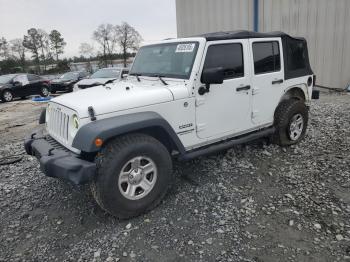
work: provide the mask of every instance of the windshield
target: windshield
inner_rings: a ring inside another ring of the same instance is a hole
[[[90,78],[118,78],[120,73],[120,69],[101,69],[92,74]]]
[[[14,77],[16,75],[3,75],[1,76],[0,77],[0,84],[6,84],[10,82]]]
[[[178,42],[174,43],[168,43],[141,47],[138,52],[132,67],[130,71],[130,75],[160,76],[165,77],[174,78],[189,79],[198,47],[198,42]]]
[[[66,79],[70,80],[73,79],[77,79],[79,75],[79,73],[75,72],[68,72],[70,73],[66,73],[61,76],[60,79]]]

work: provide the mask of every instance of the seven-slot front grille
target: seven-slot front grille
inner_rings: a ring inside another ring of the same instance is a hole
[[[69,119],[69,115],[61,111],[61,109],[57,107],[51,107],[49,110],[49,116],[47,124],[47,128],[50,135],[54,137],[58,140],[66,143],[68,140],[68,135]]]

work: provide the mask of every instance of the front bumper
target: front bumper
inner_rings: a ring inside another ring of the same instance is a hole
[[[55,141],[47,135],[43,134],[42,130],[31,133],[27,138],[25,138],[24,146],[27,154],[35,156],[39,161],[41,170],[46,176],[64,179],[69,181],[74,184],[84,184],[94,179],[96,172],[96,164],[79,158],[79,155],[75,154],[61,146]]]

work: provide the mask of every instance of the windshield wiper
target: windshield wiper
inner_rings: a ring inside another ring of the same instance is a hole
[[[116,80],[118,79],[116,78],[114,79],[112,79],[107,81],[102,85],[105,86],[110,83],[112,83]]]
[[[153,77],[158,77],[158,78],[164,85],[168,85],[169,84],[165,82],[162,77],[165,77],[161,75],[150,75]]]
[[[141,74],[133,73],[129,74],[130,75],[135,76],[138,82],[140,82],[141,81],[139,77],[140,75],[141,77]]]

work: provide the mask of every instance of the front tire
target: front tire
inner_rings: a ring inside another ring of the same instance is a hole
[[[1,96],[1,100],[5,102],[10,102],[12,101],[14,97],[13,98],[13,93],[9,90],[4,90]]]
[[[277,108],[275,114],[275,125],[276,131],[274,137],[274,142],[282,146],[286,146],[295,144],[301,141],[305,137],[308,121],[308,110],[304,102],[300,100],[290,99],[292,100],[286,100],[281,102]]]
[[[165,146],[153,137],[142,134],[131,134],[125,136],[119,137],[113,140],[106,145],[96,159],[97,167],[97,174],[96,178],[91,184],[91,189],[96,202],[107,212],[121,219],[131,218],[146,212],[156,207],[162,200],[173,183],[172,164],[171,156]]]

